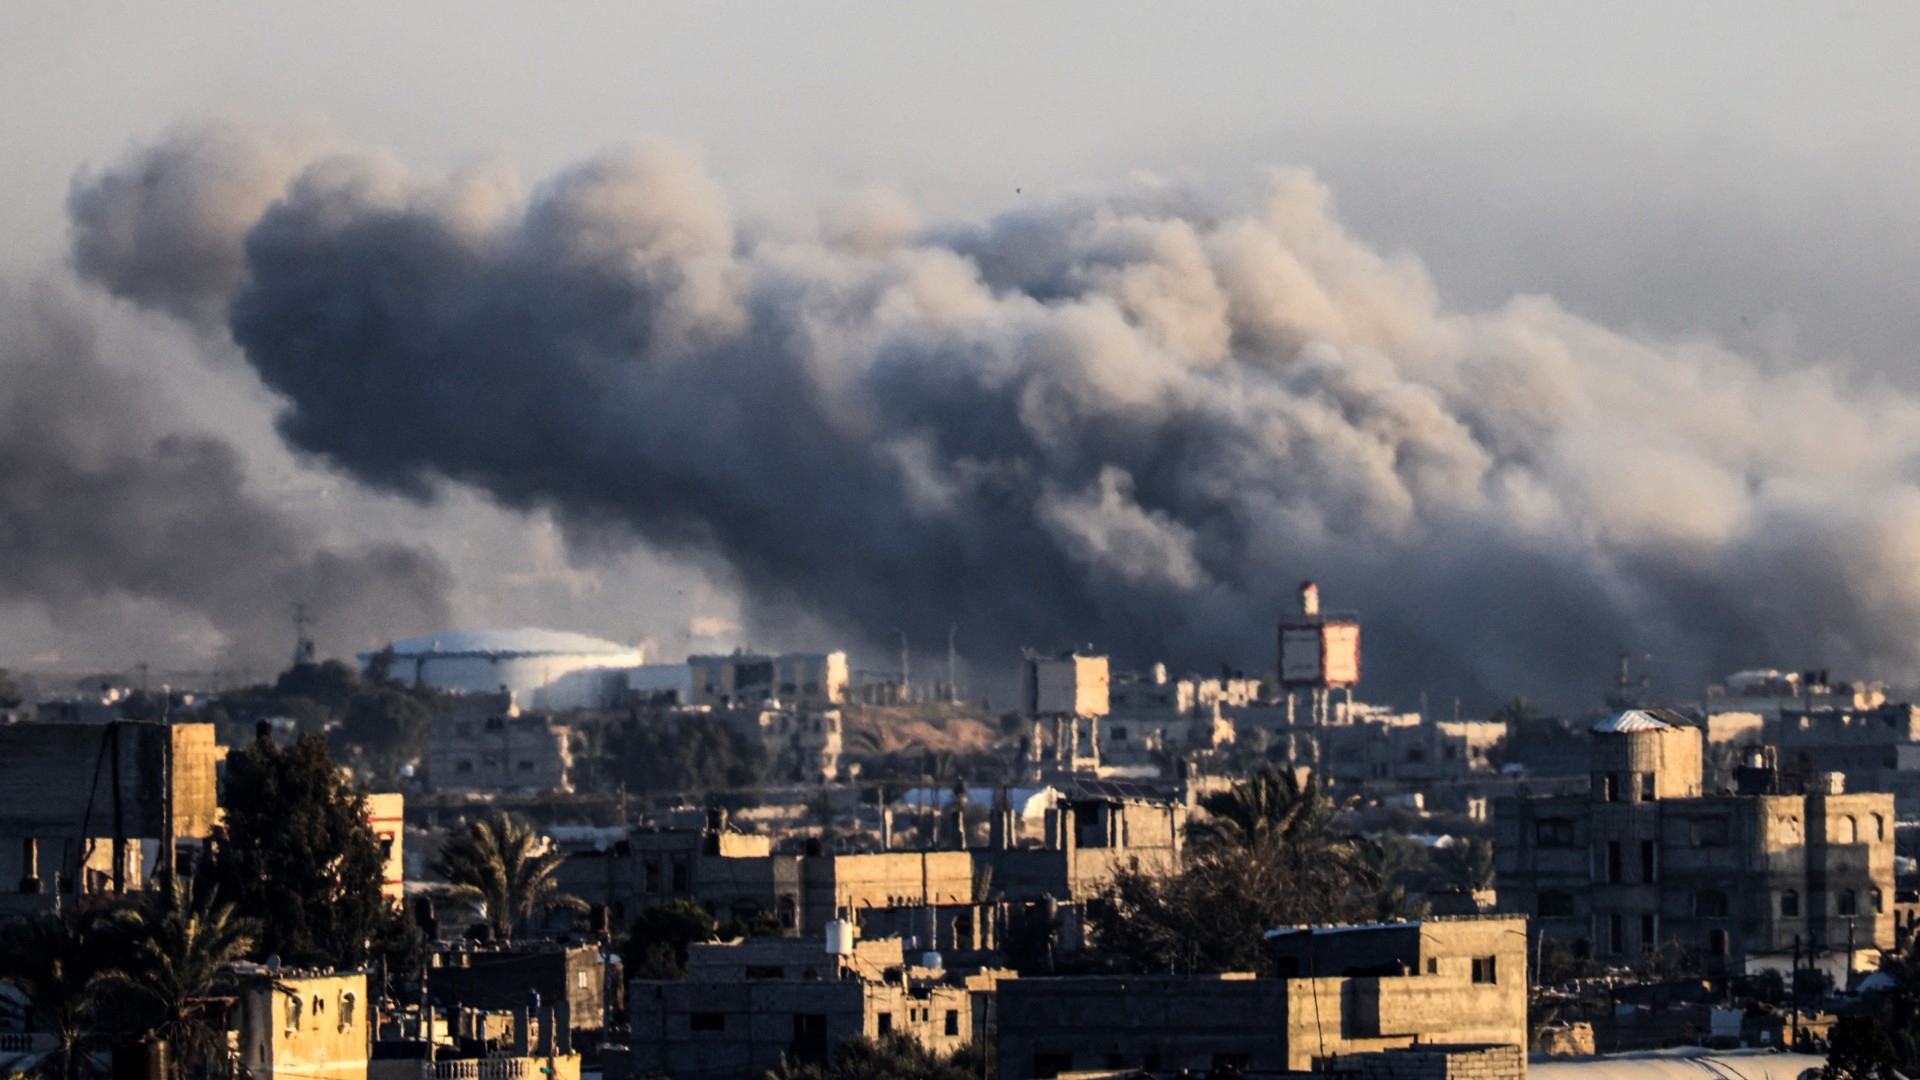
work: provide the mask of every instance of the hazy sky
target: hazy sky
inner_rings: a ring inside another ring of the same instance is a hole
[[[1164,4],[770,5],[535,4],[51,5],[0,5],[0,280],[63,278],[66,193],[78,169],[111,166],[134,144],[207,116],[320,133],[343,148],[388,154],[426,175],[500,161],[528,185],[612,145],[661,135],[691,146],[746,220],[808,221],[874,186],[898,192],[926,220],[986,216],[1058,194],[1119,189],[1149,173],[1234,206],[1256,202],[1271,165],[1309,166],[1329,185],[1339,217],[1367,244],[1422,259],[1447,302],[1466,311],[1492,310],[1518,292],[1552,295],[1573,311],[1630,334],[1723,342],[1774,371],[1823,360],[1861,380],[1920,386],[1906,350],[1920,332],[1920,70],[1910,63],[1920,10],[1897,4]],[[214,431],[246,452],[249,482],[342,536],[426,535],[454,550],[454,617],[461,622],[541,622],[685,646],[692,617],[734,618],[724,585],[637,553],[603,564],[568,555],[548,524],[491,510],[469,493],[433,509],[369,495],[288,453],[271,434],[272,398],[244,368],[158,319],[82,294],[118,362],[154,377],[180,424]],[[26,608],[0,636],[0,664],[126,661],[127,641],[93,651]],[[318,510],[354,505],[351,523]]]

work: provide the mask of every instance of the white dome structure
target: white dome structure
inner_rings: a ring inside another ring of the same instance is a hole
[[[391,652],[390,677],[454,692],[514,692],[517,703],[531,708],[562,709],[605,706],[614,692],[625,687],[625,671],[646,662],[644,649],[575,633],[532,628],[450,632],[392,642],[384,651],[358,654],[363,673],[376,658]]]

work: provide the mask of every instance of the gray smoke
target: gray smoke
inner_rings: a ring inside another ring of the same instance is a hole
[[[522,204],[398,176],[392,168],[336,157],[307,168],[247,230],[237,289],[181,299],[137,261],[79,259],[82,270],[119,294],[178,313],[229,307],[231,334],[267,384],[286,397],[283,436],[376,486],[424,495],[439,477],[474,485],[511,506],[548,508],[580,536],[622,535],[715,561],[736,577],[757,625],[805,611],[873,644],[899,626],[925,647],[956,623],[976,665],[1010,664],[1018,646],[1093,643],[1123,662],[1271,669],[1275,620],[1301,577],[1318,578],[1331,606],[1360,610],[1367,632],[1366,696],[1410,703],[1418,692],[1591,703],[1621,650],[1655,654],[1673,690],[1748,664],[1816,665],[1906,679],[1920,649],[1920,570],[1909,541],[1920,521],[1915,401],[1849,392],[1819,367],[1776,375],[1715,347],[1636,340],[1527,296],[1485,315],[1445,311],[1416,259],[1381,256],[1343,231],[1310,173],[1275,172],[1263,205],[1231,214],[1167,190],[1043,205],[990,220],[909,229],[893,203],[879,223],[832,222],[823,240],[739,228],[699,166],[674,148],[650,147],[602,157],[551,179]],[[144,218],[197,198],[121,203],[122,172],[107,169],[76,186],[74,208],[109,205],[118,230],[217,249],[232,231]],[[130,160],[221,160],[242,176],[259,166],[183,135]]]
[[[248,492],[242,459],[219,437],[168,430],[143,379],[102,362],[90,317],[72,298],[50,284],[20,290],[0,284],[0,603],[36,606],[62,639],[80,646],[81,662],[160,660],[180,663],[215,662],[255,671],[276,671],[292,651],[291,603],[305,602],[332,647],[366,647],[396,628],[438,626],[445,620],[446,572],[433,555],[396,544],[344,551],[319,548],[307,538],[300,524]],[[157,608],[172,640],[134,642],[119,631],[130,610]]]

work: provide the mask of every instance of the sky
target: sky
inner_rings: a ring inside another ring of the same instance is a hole
[[[292,443],[274,429],[286,401],[221,334],[186,326],[71,269],[68,191],[183,127],[217,120],[387,162],[411,176],[483,175],[520,199],[578,163],[642,139],[678,143],[721,191],[738,232],[807,232],[885,198],[919,223],[990,221],[1030,206],[1174,187],[1231,216],[1259,204],[1275,166],[1312,169],[1345,229],[1374,252],[1418,260],[1447,311],[1496,313],[1517,296],[1547,296],[1568,313],[1641,341],[1726,348],[1769,377],[1815,370],[1861,400],[1920,391],[1907,350],[1920,321],[1913,251],[1920,234],[1920,78],[1908,60],[1920,13],[1897,4],[1304,4],[1135,4],[493,5],[18,5],[0,6],[0,196],[0,279],[16,292],[53,291],[67,316],[92,328],[98,364],[140,380],[143,421],[162,431],[207,434],[234,448],[244,492],[271,507],[312,558],[261,574],[309,573],[333,547],[422,546],[446,563],[438,600],[321,623],[322,647],[342,654],[441,618],[459,626],[541,624],[657,643],[663,653],[745,644],[801,646],[838,632],[872,654],[890,628],[742,609],[738,567],[624,528],[600,529],[489,485],[436,476],[437,499],[422,504],[354,474],[333,448]],[[259,643],[287,620],[261,614],[238,636],[226,610],[135,587],[85,595],[30,582],[0,593],[0,667],[120,670],[142,660],[181,668],[258,667],[283,648]],[[1752,664],[1815,665],[1827,657],[1756,653]],[[1268,665],[1265,642],[1249,642],[1233,665]],[[1841,644],[1841,658],[1889,655]],[[1499,692],[1483,678],[1463,680],[1472,693]]]

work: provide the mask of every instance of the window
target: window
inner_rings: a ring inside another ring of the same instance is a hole
[[[949,1009],[945,1013],[945,1034],[949,1036],[956,1036],[960,1034],[959,1010]]]
[[[294,1034],[300,1029],[304,1008],[302,1000],[296,995],[289,995],[286,1000],[285,1021],[285,1032],[290,1035]]]
[[[1723,958],[1729,956],[1728,932],[1723,929],[1715,929],[1709,933],[1709,952],[1712,957]]]
[[[1696,918],[1723,918],[1728,916],[1730,906],[1728,897],[1724,892],[1708,889],[1696,894],[1694,907]]]
[[[1574,899],[1569,893],[1557,890],[1546,890],[1539,894],[1537,902],[1537,914],[1543,917],[1568,917],[1574,915]]]
[[[884,1036],[893,1030],[893,1016],[891,1012],[882,1012],[877,1015],[876,1020],[877,1033]]]
[[[1875,813],[1872,818],[1874,826],[1875,839],[1883,842],[1886,838],[1885,816]]]
[[[498,717],[490,717],[484,721],[484,730],[489,731],[503,731],[504,725],[502,718]]]
[[[661,876],[659,860],[655,859],[648,859],[645,863],[645,892],[656,893],[660,891]]]
[[[725,1030],[725,1014],[718,1012],[692,1012],[689,1018],[690,1030],[694,1032],[717,1032]]]
[[[1847,844],[1858,843],[1858,823],[1856,818],[1852,816],[1843,817],[1839,824],[1840,843]]]
[[[1800,913],[1800,901],[1799,894],[1794,890],[1786,890],[1780,896],[1780,914],[1784,917],[1798,917]]]
[[[1620,883],[1623,877],[1622,862],[1622,845],[1620,841],[1608,841],[1607,847],[1606,882],[1611,883]]]
[[[1114,726],[1109,729],[1110,733],[1111,739],[1115,741],[1127,741],[1128,737],[1128,730],[1123,726]]]
[[[1548,818],[1537,821],[1535,825],[1536,845],[1540,847],[1570,847],[1574,845],[1574,827],[1572,821],[1562,818]]]
[[[1657,948],[1658,940],[1657,917],[1652,914],[1644,914],[1641,918],[1641,947],[1643,952],[1652,952]]]
[[[1430,957],[1427,961],[1427,965],[1426,970],[1429,975],[1438,975],[1438,963],[1437,958]]]
[[[1621,801],[1621,790],[1619,773],[1608,773],[1603,776],[1603,791],[1604,801],[1615,802]]]
[[[1853,916],[1858,914],[1857,891],[1852,889],[1845,889],[1840,892],[1836,899],[1837,914],[1841,916]]]
[[[1641,842],[1641,881],[1650,883],[1658,880],[1657,841],[1645,840]]]
[[[355,1021],[356,996],[350,992],[341,994],[338,1010],[338,1030],[344,1032],[352,1029]]]
[[[1640,800],[1645,801],[1652,801],[1656,798],[1655,773],[1648,772],[1640,774]]]
[[[1608,936],[1609,951],[1614,954],[1624,953],[1624,939],[1623,916],[1617,912],[1609,915]]]
[[[1728,843],[1728,821],[1723,817],[1697,819],[1691,823],[1691,844],[1696,847],[1722,847]]]
[[[455,768],[456,774],[471,774],[474,770],[474,763],[470,760],[461,760],[456,763]]]
[[[672,864],[672,891],[676,894],[686,893],[689,889],[689,868],[686,862],[677,860]]]
[[[1884,912],[1882,891],[1876,888],[1870,891],[1870,899],[1873,913],[1877,915]]]
[[[1477,984],[1493,984],[1497,982],[1496,973],[1496,957],[1477,957],[1472,960],[1471,981]]]

